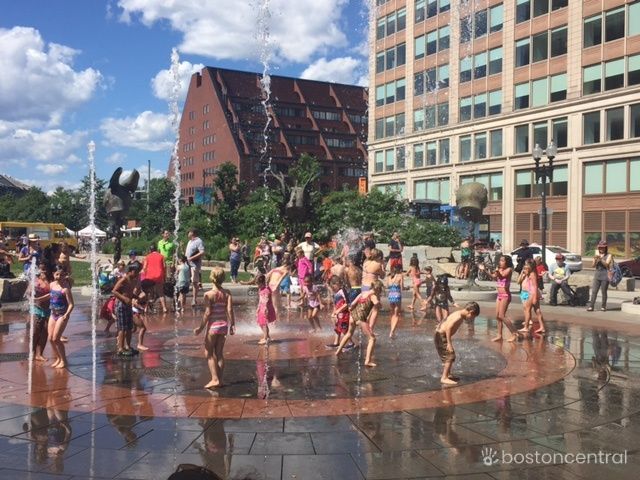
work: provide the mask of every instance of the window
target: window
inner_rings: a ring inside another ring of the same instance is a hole
[[[605,62],[605,91],[620,88],[624,86],[624,57],[616,60]]]
[[[393,116],[391,116],[385,118],[385,137],[393,136],[395,133],[395,120]]]
[[[531,198],[532,194],[532,175],[530,170],[524,171],[516,171],[516,190],[515,194],[516,198]]]
[[[398,170],[402,170],[406,169],[406,158],[405,151],[406,151],[404,146],[403,146],[396,148],[396,169]]]
[[[475,144],[475,154],[474,159],[478,160],[487,158],[487,137],[486,133],[479,133],[474,136]]]
[[[515,66],[518,67],[528,65],[530,61],[530,39],[528,38],[517,40],[515,45],[516,49],[516,61]]]
[[[561,27],[563,28],[558,28],[551,31],[551,39],[550,50],[551,48],[550,56],[553,57],[563,55],[567,53],[567,27]]]
[[[414,40],[414,55],[415,59],[419,59],[424,57],[425,55],[425,37],[423,34],[422,36],[416,37]]]
[[[415,23],[418,23],[424,21],[425,17],[425,0],[416,0],[415,5]]]
[[[450,65],[446,64],[438,67],[438,88],[444,88],[449,87],[449,66]]]
[[[609,109],[605,111],[606,121],[606,140],[619,140],[624,138],[624,107],[618,107],[620,108]]]
[[[425,128],[427,129],[431,129],[435,127],[436,125],[436,108],[433,104],[429,106],[425,107]]]
[[[534,107],[542,106],[548,104],[549,96],[548,88],[549,81],[547,77],[535,80],[532,83],[532,95],[531,106]]]
[[[396,96],[396,101],[401,101],[405,99],[406,82],[404,78],[400,79],[398,79],[395,86],[396,90],[395,94]]]
[[[437,200],[444,204],[450,204],[449,193],[450,189],[449,182],[449,178],[445,179],[438,179],[417,181],[414,183],[415,199],[424,199]]]
[[[419,110],[414,110],[414,120],[413,118],[414,126],[414,131],[424,130],[424,110],[422,109],[417,109]]]
[[[630,191],[640,191],[640,159],[630,159],[629,177],[630,179]]]
[[[385,34],[386,18],[382,18],[377,21],[376,34],[376,39],[379,40],[383,38],[384,38]]]
[[[487,34],[487,10],[482,10],[475,13],[475,32],[474,34],[475,38],[479,38]]]
[[[630,86],[640,84],[640,55],[633,56],[628,56],[628,74],[627,85]]]
[[[552,0],[552,10],[556,10],[562,8],[567,7],[568,3],[568,0]]]
[[[387,70],[392,69],[396,67],[396,53],[395,49],[390,49],[386,51],[386,67],[385,67]]]
[[[471,135],[460,136],[460,162],[466,162],[471,160]]]
[[[630,131],[629,136],[632,138],[636,138],[640,137],[640,103],[635,105],[631,105],[630,110]]]
[[[490,157],[501,157],[503,153],[503,142],[502,129],[492,130],[490,133]]]
[[[403,8],[397,12],[397,16],[396,25],[397,31],[401,31],[405,29],[406,27],[406,10],[407,9]]]
[[[435,54],[437,51],[437,31],[431,31],[433,32],[428,32],[426,38],[426,54],[428,55]]]
[[[393,171],[394,169],[395,161],[394,150],[392,149],[387,149],[389,150],[385,150],[385,171]]]
[[[379,173],[383,171],[384,167],[384,152],[382,151],[376,151],[375,154],[375,162],[374,171],[375,173]]]
[[[438,126],[443,126],[448,125],[449,119],[449,103],[441,103],[443,104],[438,104],[437,109],[437,122]]]
[[[489,175],[489,201],[497,201],[502,200],[503,190],[503,173],[495,173]]]
[[[520,125],[515,127],[515,154],[526,153],[529,151],[529,125]]]
[[[472,74],[472,56],[461,58],[460,63],[460,82],[466,82],[471,80]]]
[[[471,119],[472,109],[471,107],[472,103],[472,97],[467,97],[460,100],[460,104],[459,121],[467,121]]]
[[[480,118],[485,117],[487,113],[486,108],[487,98],[487,94],[479,94],[474,97],[474,101],[473,118]]]
[[[382,52],[376,55],[376,73],[382,73],[385,69],[385,54],[386,53]]]
[[[586,95],[601,92],[602,74],[602,65],[600,64],[595,65],[583,68],[583,95]]]
[[[437,0],[428,0],[426,14],[427,18],[430,18],[436,16],[438,11],[437,4]]]
[[[439,9],[440,13],[451,10],[450,9],[450,0],[440,0],[440,7]]]
[[[433,166],[437,164],[437,145],[435,141],[431,141],[433,142],[427,142],[426,147],[427,154],[426,157],[426,165],[431,166]]]
[[[516,23],[520,23],[529,20],[531,16],[530,9],[531,11],[530,0],[516,0]]]
[[[490,33],[493,33],[502,30],[503,20],[503,3],[498,5],[490,8]]]
[[[483,52],[475,55],[474,60],[474,78],[476,79],[485,77],[487,73],[487,52]]]
[[[424,74],[425,73],[421,72],[420,73],[416,73],[414,77],[414,95],[417,96],[422,95],[424,92]]]
[[[640,34],[640,2],[637,1],[629,5],[627,23],[628,21],[627,34],[628,36],[632,36]]]
[[[546,31],[532,37],[532,62],[536,62],[546,60],[548,56],[548,33]]]
[[[567,95],[567,78],[566,74],[559,74],[551,77],[551,88],[550,101],[553,102],[565,100]]]
[[[384,105],[385,101],[385,87],[384,85],[380,85],[376,87],[376,97],[375,104],[376,106],[380,106]]]
[[[549,4],[549,0],[534,0],[533,7],[533,16],[535,17],[549,13],[548,12]]]
[[[413,145],[413,166],[414,168],[418,168],[423,167],[424,163],[424,144],[417,144]]]
[[[606,42],[621,38],[624,36],[625,20],[625,10],[624,6],[619,8],[606,12],[605,17],[605,40]]]
[[[503,54],[502,47],[498,47],[489,51],[489,75],[500,73],[502,70],[502,58]]]
[[[442,164],[449,164],[450,162],[449,147],[449,139],[447,138],[448,139],[443,139],[439,140],[439,163]]]
[[[552,120],[552,136],[558,148],[567,147],[568,130],[568,126],[567,117]]]
[[[384,119],[376,119],[375,122],[375,139],[379,139],[384,137]]]
[[[583,33],[584,37],[583,44],[585,48],[596,45],[599,45],[602,41],[602,15],[597,15],[592,17],[591,17],[584,20],[584,24]]]
[[[568,190],[568,170],[567,166],[562,166],[558,167],[555,167],[553,171],[553,180],[551,184],[551,188],[550,195],[555,196],[567,196]]]
[[[521,109],[528,108],[529,106],[530,84],[528,83],[518,84],[515,87],[515,109]]]
[[[436,79],[436,69],[434,68],[430,68],[425,72],[426,88],[427,92],[431,92],[435,91],[436,87],[437,80]]]
[[[545,121],[543,122],[533,123],[533,145],[539,145],[542,149],[546,149],[548,144],[547,137],[547,122]]]
[[[443,26],[438,31],[438,51],[447,50],[450,46],[450,26]]]
[[[599,143],[600,141],[600,111],[595,112],[587,113],[583,115],[583,144],[585,145]]]
[[[600,163],[590,164],[585,165],[584,184],[584,192],[586,195],[591,194],[602,194],[603,192],[604,164]]]
[[[627,163],[626,159],[621,161],[610,161],[605,163],[605,193],[621,193],[627,191]]]
[[[470,41],[471,37],[472,37],[473,21],[471,15],[460,19],[460,44]]]

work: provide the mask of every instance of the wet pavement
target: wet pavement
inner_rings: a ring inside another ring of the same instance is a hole
[[[30,385],[24,312],[0,312],[0,478],[62,479],[77,478],[165,479],[181,464],[202,465],[225,479],[403,479],[407,478],[522,479],[638,478],[640,456],[640,329],[612,323],[605,314],[590,317],[590,325],[580,325],[584,310],[546,310],[548,335],[513,344],[491,342],[496,322],[485,319],[491,304],[482,304],[483,316],[460,330],[454,339],[457,356],[453,371],[462,379],[458,386],[443,389],[439,383],[441,365],[433,345],[434,319],[417,319],[405,313],[397,339],[388,339],[388,312],[382,313],[377,325],[376,368],[363,367],[360,348],[336,357],[324,346],[332,341],[329,315],[323,314],[323,333],[309,335],[306,322],[297,311],[285,311],[271,333],[275,341],[267,348],[256,345],[260,332],[254,321],[254,298],[240,299],[237,309],[238,333],[226,342],[225,387],[212,392],[201,387],[209,380],[202,341],[191,334],[203,312],[191,310],[174,321],[174,315],[150,316],[146,343],[151,349],[132,359],[114,358],[114,339],[98,331],[94,369],[87,299],[81,298],[67,330],[69,366],[65,371],[35,364]],[[523,318],[519,304],[509,310],[513,319]]]

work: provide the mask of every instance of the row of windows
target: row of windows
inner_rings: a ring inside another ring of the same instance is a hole
[[[459,142],[460,162],[468,162],[474,160],[480,160],[490,158],[501,157],[503,154],[503,138],[502,129],[486,132],[476,133],[472,135],[459,136]]]
[[[362,168],[346,167],[348,168],[340,168],[339,171],[339,175],[341,176],[352,177],[364,177],[368,174],[367,173],[366,169]]]
[[[203,138],[203,145],[207,145],[215,143],[216,139],[215,135],[210,135]]]
[[[406,62],[406,44],[403,43],[387,49],[387,50],[376,55],[376,73],[380,73],[386,70],[392,69],[405,64]]]
[[[406,9],[403,8],[386,16],[378,19],[376,31],[376,39],[378,40],[403,30],[406,28]]]
[[[491,33],[497,32],[502,30],[503,22],[503,5],[499,4],[488,9],[480,10],[471,15],[461,18],[460,23],[460,43],[465,43],[469,41],[473,38],[479,38]]]
[[[190,166],[194,164],[194,157],[186,157],[181,160],[180,163],[181,168],[186,166]]]
[[[516,0],[516,23],[520,23],[542,15],[547,14],[550,10],[553,11],[568,6],[568,0]]]
[[[461,98],[459,102],[459,122],[468,121],[472,119],[477,119],[499,114],[501,113],[502,98],[502,94],[501,90],[497,90],[491,92],[479,94],[472,97],[471,96]]]
[[[353,123],[358,124],[367,124],[369,118],[365,115],[355,114],[348,113],[348,117]]]
[[[442,103],[437,105],[428,105],[422,108],[415,110],[413,115],[414,127],[414,131],[418,131],[435,128],[437,126],[444,126],[448,125],[449,119],[449,103]]]
[[[605,62],[583,68],[583,95],[587,95],[624,87],[625,85],[625,64],[626,66],[626,86],[630,86],[640,84],[640,55],[635,55]]]
[[[204,162],[211,161],[215,160],[215,151],[209,151],[203,153],[203,160]]]
[[[205,115],[209,113],[210,112],[210,108],[209,104],[205,104],[204,106],[203,104],[203,115]]]
[[[444,138],[436,141],[431,141],[424,143],[415,144],[412,146],[413,152],[413,168],[421,168],[425,166],[431,166],[449,164],[450,162],[450,142],[448,138]]]
[[[429,32],[414,39],[414,58],[418,59],[422,58],[426,55],[431,55],[436,53],[436,52],[445,50],[450,47],[450,28],[448,25]]]
[[[328,146],[338,148],[353,148],[356,146],[356,142],[354,139],[334,138],[326,138],[326,142]]]
[[[515,153],[518,154],[531,152],[533,148],[536,144],[545,149],[549,142],[552,138],[558,148],[563,148],[568,146],[568,121],[567,117],[558,118],[527,124],[519,125],[515,127]],[[549,132],[552,133],[549,139]]]
[[[324,120],[335,121],[339,121],[343,118],[340,112],[332,111],[316,110],[312,110],[312,116],[317,119]]]
[[[542,192],[543,184],[537,183],[533,169],[516,171],[515,198],[534,198],[540,196]],[[553,170],[553,177],[551,182],[543,185],[548,196],[566,196],[568,191],[568,166],[556,166]]]
[[[195,142],[188,142],[183,145],[183,152],[186,152],[195,150]]]
[[[318,138],[314,136],[296,135],[287,135],[287,139],[290,144],[295,145],[318,145]]]
[[[404,113],[399,113],[401,114],[394,115],[384,118],[376,119],[375,124],[375,139],[378,139],[393,136],[397,133],[400,134],[404,133],[405,125],[405,117]]]
[[[406,187],[405,182],[396,182],[398,183],[383,184],[379,185],[375,185],[373,188],[383,193],[393,193],[397,195],[397,197],[401,199],[406,198],[406,194],[405,187]]]
[[[443,88],[447,88],[449,85],[449,64],[445,64],[437,67],[430,68],[423,72],[416,73],[414,76],[414,95],[417,96],[422,95],[425,91],[429,92],[433,92]]]
[[[450,182],[449,178],[441,178],[439,179],[420,180],[414,182],[414,198],[417,200],[426,200],[426,199],[439,201],[443,204],[450,204]]]
[[[194,187],[188,187],[190,188],[182,189],[181,188],[182,196],[185,197],[190,195],[194,195]]]
[[[460,60],[460,83],[470,81],[472,78],[477,79],[496,74],[501,73],[502,67],[503,49],[501,47],[465,57]]]
[[[415,24],[423,21],[427,18],[433,18],[439,13],[443,13],[450,10],[450,0],[416,0],[415,5]]]
[[[545,77],[528,82],[515,85],[515,93],[514,110],[543,106],[548,104],[566,99],[567,93],[567,75],[564,73],[548,77]]]
[[[209,120],[205,120],[204,122],[203,120],[203,130],[206,130],[210,128],[210,122]]]
[[[604,37],[604,43],[621,38],[625,36],[625,25],[627,27],[626,32],[627,36],[631,36],[640,34],[640,1],[626,6],[622,6],[597,15],[586,18],[583,25],[583,44],[585,48],[588,47],[601,44]],[[625,12],[627,17],[627,22],[625,23]]]
[[[181,181],[186,181],[195,179],[194,178],[194,172],[186,172],[180,174]]]
[[[584,195],[592,195],[623,193],[640,191],[640,158],[629,159],[601,162],[587,163],[584,168]]]
[[[499,173],[487,173],[472,175],[460,176],[460,186],[468,183],[475,182],[482,184],[487,188],[489,201],[498,201],[502,200],[503,194],[503,175],[500,171]]]
[[[380,106],[392,103],[396,101],[401,101],[405,99],[406,82],[404,78],[381,85],[376,86],[376,96],[375,105]]]
[[[590,112],[583,115],[583,144],[588,145],[602,142],[602,131],[601,127],[603,114],[604,116],[604,140],[608,141],[621,140],[625,138],[625,132],[628,132],[627,138],[640,138],[640,104],[630,105],[628,112],[628,117],[625,114],[625,107],[618,107],[601,111]],[[628,118],[627,128],[625,130],[625,118]]]
[[[545,60],[550,57],[565,55],[567,52],[567,26],[543,32],[527,38],[517,40],[515,43],[515,66],[518,67]]]
[[[277,106],[273,108],[275,112],[278,116],[287,117],[306,117],[306,113],[304,109],[289,107]]]
[[[406,162],[405,147],[402,146],[398,148],[376,151],[374,155],[374,171],[377,173],[384,172],[391,172],[397,170],[406,170]]]

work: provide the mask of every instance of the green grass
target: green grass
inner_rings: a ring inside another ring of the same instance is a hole
[[[72,274],[74,281],[74,286],[83,286],[91,284],[91,271],[89,262],[76,261],[72,260],[71,263],[72,270]],[[12,265],[12,271],[17,277],[21,275],[23,271],[23,263],[14,261]]]

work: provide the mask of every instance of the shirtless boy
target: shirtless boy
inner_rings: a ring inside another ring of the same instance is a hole
[[[134,265],[129,265],[125,276],[120,279],[113,288],[112,293],[116,298],[115,307],[115,312],[117,320],[117,354],[120,356],[130,356],[135,353],[130,347],[133,325],[133,312],[132,308],[133,300],[136,296],[136,289],[138,285],[138,268]]]

